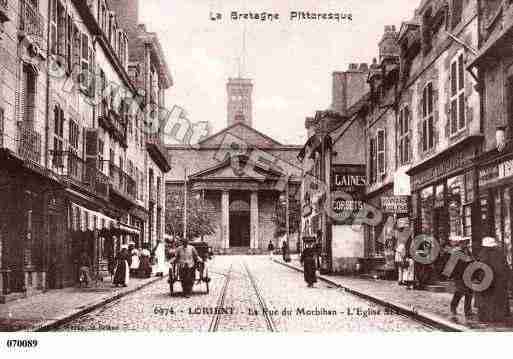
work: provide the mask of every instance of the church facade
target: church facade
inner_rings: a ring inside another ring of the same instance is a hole
[[[227,86],[228,96],[228,108],[236,108],[238,104],[232,102],[241,101],[240,109],[233,118],[232,111],[228,111],[228,127],[199,142],[196,146],[168,145],[167,149],[172,162],[172,170],[167,173],[166,182],[167,200],[176,193],[183,193],[186,184],[189,196],[201,197],[207,202],[213,221],[212,226],[215,233],[204,238],[217,253],[260,253],[266,250],[270,240],[279,245],[276,235],[276,222],[277,208],[281,205],[288,210],[291,202],[299,201],[298,192],[301,181],[301,166],[298,156],[301,146],[285,145],[254,129],[251,124],[251,116],[247,112],[251,105],[243,101],[251,101],[251,96],[238,96],[240,89],[232,86]],[[290,232],[288,237],[290,248],[295,249],[298,234]],[[243,79],[230,79],[228,83],[249,83]],[[183,211],[183,208],[170,208],[169,210]],[[172,232],[174,228],[168,228],[168,233]]]

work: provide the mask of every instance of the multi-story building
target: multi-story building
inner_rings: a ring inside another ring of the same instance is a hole
[[[148,180],[141,185],[143,193],[147,193],[147,198],[143,199],[148,209],[148,239],[154,247],[156,240],[164,240],[165,206],[165,174],[171,169],[167,150],[163,143],[163,133],[166,128],[166,119],[163,114],[167,113],[165,99],[165,93],[173,84],[172,76],[167,64],[163,50],[157,34],[153,32],[149,32],[144,24],[139,24],[139,0],[115,0],[110,2],[119,16],[120,23],[127,33],[128,39],[128,70],[130,78],[140,98],[140,106],[145,110],[142,118],[137,124],[141,126],[149,125],[150,131],[146,131],[145,140],[147,150],[145,154],[147,167],[143,176]],[[136,136],[143,136],[141,128],[135,128]]]
[[[2,271],[0,293],[3,300],[48,288],[57,288],[73,284],[77,274],[77,258],[85,250],[93,260],[94,274],[105,272],[120,244],[132,242],[136,245],[152,246],[157,238],[163,238],[163,229],[155,230],[152,223],[159,223],[156,217],[151,221],[151,198],[162,197],[163,187],[159,196],[153,190],[150,174],[154,170],[159,178],[170,167],[165,153],[154,156],[154,147],[147,135],[144,102],[128,74],[129,42],[111,3],[103,0],[85,2],[78,0],[21,0],[8,2],[3,40],[0,44],[2,55],[1,114],[2,194],[11,204],[2,208],[0,267]]]
[[[479,7],[479,53],[473,58],[471,63],[466,64],[471,72],[479,74],[479,88],[481,95],[482,107],[481,130],[485,138],[482,155],[478,159],[478,173],[479,215],[474,218],[474,226],[480,229],[481,236],[491,235],[498,239],[504,249],[507,262],[511,267],[513,255],[511,232],[511,223],[513,207],[512,197],[513,155],[513,73],[511,65],[513,57],[513,49],[509,46],[511,37],[513,33],[513,7],[510,1],[494,0],[496,1],[478,1]]]
[[[411,133],[411,159],[404,164],[410,166],[406,173],[410,175],[412,202],[412,214],[415,234],[433,235],[443,247],[450,239],[464,237],[472,241],[474,250],[480,247],[480,233],[473,219],[478,217],[477,175],[475,161],[480,152],[483,138],[480,116],[480,97],[475,88],[476,80],[471,72],[466,71],[466,64],[470,63],[478,44],[478,2],[458,0],[447,1],[424,0],[417,9],[413,19],[402,24],[397,40],[401,49],[400,96],[400,108],[408,108]],[[428,276],[424,281],[435,279]],[[401,136],[396,129],[396,135]]]
[[[368,86],[362,86],[369,73],[368,64],[350,64],[348,71],[333,73],[333,109],[316,112],[315,116],[306,119],[305,126],[308,132],[308,140],[298,157],[302,164],[303,176],[301,187],[302,216],[301,227],[301,236],[304,241],[315,241],[320,249],[321,263],[321,271],[326,272],[350,273],[355,271],[360,259],[364,254],[364,232],[362,228],[357,228],[356,219],[362,208],[366,183],[365,168],[365,147],[359,143],[364,135],[368,96]]]

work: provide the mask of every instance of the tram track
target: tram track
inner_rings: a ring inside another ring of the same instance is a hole
[[[259,303],[262,310],[262,314],[266,322],[267,327],[270,332],[277,332],[276,326],[273,320],[271,315],[269,314],[269,310],[265,301],[262,295],[257,283],[246,262],[243,263],[243,264],[251,283],[254,290]]]
[[[228,290],[229,284],[230,282],[233,265],[234,264],[230,265],[229,269],[226,275],[225,282],[221,290],[221,292],[217,302],[216,305],[217,308],[223,308],[225,303],[226,294]],[[213,317],[209,327],[209,332],[214,332],[218,331],[221,318],[221,314],[218,312],[216,312]]]

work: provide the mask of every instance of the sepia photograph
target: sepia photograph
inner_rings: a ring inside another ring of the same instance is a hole
[[[133,334],[216,335],[269,335],[273,333],[292,335],[410,333],[505,333],[513,331],[513,249],[512,244],[513,180],[513,3],[505,0],[172,0],[0,0],[0,352],[36,351],[47,338],[37,333],[67,334],[79,344],[85,335],[101,334],[90,341],[131,340]]]

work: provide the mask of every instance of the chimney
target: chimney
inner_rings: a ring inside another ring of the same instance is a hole
[[[369,70],[369,66],[365,63],[358,64],[354,63],[350,63],[347,71],[343,72],[333,72],[332,85],[332,104],[331,109],[336,112],[342,115],[346,115],[348,109],[353,105],[360,100],[362,96],[369,91],[369,86],[367,82],[367,78]]]
[[[137,30],[139,19],[139,0],[111,0],[108,2],[111,10],[112,10],[116,13],[118,22],[127,34],[130,41],[134,35],[135,36]]]
[[[315,119],[312,117],[306,117],[305,122],[305,127],[307,131],[307,134],[308,138],[309,138],[314,135],[315,131]]]
[[[397,42],[398,33],[397,33],[395,25],[386,25],[384,29],[384,33],[382,38],[379,44],[379,62],[381,63],[385,58],[392,57],[398,57],[400,54],[400,48]]]

